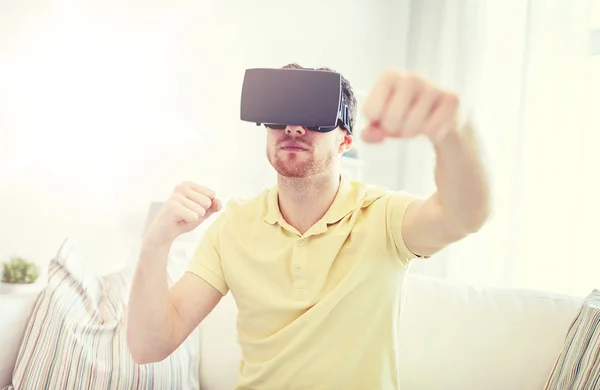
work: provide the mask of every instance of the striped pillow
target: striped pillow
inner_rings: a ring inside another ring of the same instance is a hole
[[[569,328],[562,351],[558,357],[544,389],[549,390],[557,390],[570,389],[587,390],[600,389],[600,290],[593,290],[585,299],[580,310]]]
[[[141,366],[134,363],[126,346],[126,311],[131,277],[134,271],[130,269],[102,277],[96,276],[74,252],[68,239],[49,265],[48,284],[36,302],[27,326],[17,359],[13,376],[14,390],[47,389],[79,389],[94,390],[153,389],[178,390],[199,388],[198,373],[199,354],[198,333],[194,332],[171,356],[160,362]]]

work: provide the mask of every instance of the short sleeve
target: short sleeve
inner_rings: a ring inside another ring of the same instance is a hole
[[[386,213],[386,226],[388,238],[394,245],[400,258],[400,262],[407,262],[415,258],[427,258],[427,256],[423,256],[412,252],[406,245],[402,232],[402,226],[405,213],[409,205],[414,201],[418,200],[419,198],[402,191],[388,194]]]
[[[193,256],[187,267],[187,271],[196,275],[204,280],[226,296],[229,289],[225,279],[222,264],[221,253],[219,249],[219,237],[224,216],[221,213],[214,222],[207,228],[194,252]]]

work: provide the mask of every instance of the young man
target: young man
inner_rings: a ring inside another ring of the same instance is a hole
[[[167,255],[174,238],[192,229],[223,208],[214,191],[194,183],[179,184],[146,233],[131,296],[128,341],[132,357],[140,364],[162,360],[172,353],[200,323],[228,291],[232,293],[239,310],[238,332],[242,353],[238,389],[269,390],[298,389],[399,389],[397,330],[401,312],[401,290],[407,266],[414,257],[427,257],[481,228],[490,214],[489,188],[472,127],[459,120],[459,99],[416,75],[389,71],[383,73],[365,102],[364,113],[370,124],[360,134],[366,142],[381,142],[389,138],[429,137],[437,153],[436,179],[437,191],[427,199],[349,181],[340,175],[340,156],[352,147],[354,135],[342,126],[325,134],[290,124],[279,130],[268,128],[267,158],[278,173],[277,185],[248,201],[232,201],[207,230],[189,266],[188,272],[169,291],[166,280]],[[350,83],[343,78],[343,96],[353,112],[357,108]]]

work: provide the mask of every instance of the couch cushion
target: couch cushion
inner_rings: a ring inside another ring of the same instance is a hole
[[[161,362],[139,366],[133,362],[126,345],[126,321],[127,305],[132,269],[100,277],[94,275],[82,260],[74,252],[71,243],[67,241],[61,248],[57,256],[50,262],[47,286],[36,301],[20,347],[13,378],[13,384],[16,390],[45,388],[52,389],[145,389],[149,388],[168,389],[198,389],[198,337],[196,331],[169,357]]]
[[[575,318],[564,341],[564,345],[546,385],[545,390],[577,389],[582,390],[600,388],[600,290],[594,290],[586,298]]]
[[[403,390],[426,390],[453,389],[470,390],[542,389],[562,346],[570,324],[581,303],[581,298],[523,290],[476,288],[409,273],[405,284],[403,314],[400,324],[401,386]]]

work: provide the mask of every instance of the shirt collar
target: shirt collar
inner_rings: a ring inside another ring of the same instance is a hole
[[[333,202],[329,209],[317,225],[321,224],[324,229],[327,224],[332,224],[337,222],[343,218],[356,207],[357,195],[358,191],[356,185],[348,180],[341,174],[339,189]],[[263,219],[268,223],[273,224],[278,223],[283,226],[287,225],[280,211],[278,197],[278,187],[274,186],[268,191]]]

